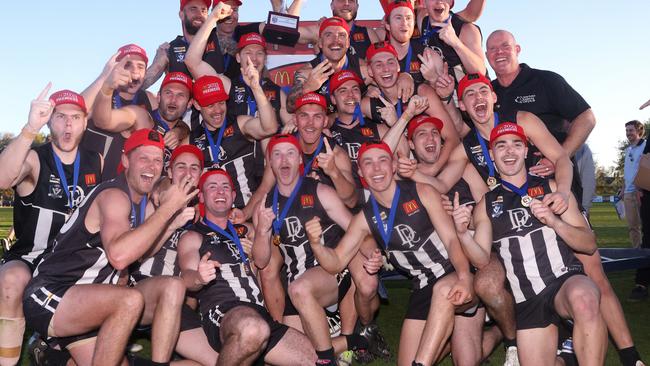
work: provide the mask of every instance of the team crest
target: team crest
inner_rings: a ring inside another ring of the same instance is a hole
[[[410,201],[403,203],[402,207],[405,213],[409,216],[410,216],[415,213],[419,212],[419,206],[416,200],[410,200]]]
[[[500,217],[503,213],[503,196],[498,196],[492,203],[492,209],[491,216],[492,218],[496,218]]]
[[[244,102],[244,100],[245,92],[246,92],[244,87],[235,86],[234,91],[235,95],[234,102],[238,104],[240,104]]]

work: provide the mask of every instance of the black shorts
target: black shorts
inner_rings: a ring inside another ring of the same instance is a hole
[[[200,315],[188,305],[184,303],[181,309],[181,315],[180,330],[181,332],[190,330],[202,327]]]
[[[338,303],[340,303],[350,289],[352,282],[352,278],[350,273],[347,268],[335,276],[338,284]],[[284,309],[283,316],[290,316],[299,315],[298,311],[293,304],[287,292],[285,292],[285,305]]]
[[[285,325],[273,320],[266,308],[255,304],[240,302],[227,305],[222,308],[216,307],[210,310],[208,314],[203,314],[201,318],[203,328],[206,334],[209,343],[216,352],[221,352],[222,345],[220,337],[220,324],[227,312],[235,307],[244,306],[252,308],[266,321],[270,328],[270,336],[266,348],[262,353],[260,357],[262,358],[278,344],[289,328]]]
[[[79,335],[67,337],[50,337],[50,326],[52,318],[61,300],[71,285],[45,283],[36,279],[29,282],[25,290],[23,297],[23,310],[28,327],[37,332],[51,345],[55,344],[63,348],[68,348],[82,341],[96,337],[98,330]]]
[[[421,320],[426,321],[430,310],[433,288],[439,279],[455,272],[451,271],[441,277],[429,282],[426,286],[420,289],[412,290],[407,307],[407,311],[404,319]],[[458,315],[470,317],[474,316],[480,305],[476,305]]]
[[[554,300],[565,281],[574,275],[585,275],[579,272],[570,272],[555,280],[538,294],[531,298],[515,305],[516,329],[520,330],[538,328],[544,328],[551,324],[558,325],[562,322],[562,319],[556,311],[554,305]]]
[[[2,265],[16,260],[20,261],[24,263],[28,266],[30,273],[34,274],[33,273],[36,267],[36,265],[19,255],[11,252],[10,250],[9,252],[5,252],[1,260],[0,261],[0,265]]]

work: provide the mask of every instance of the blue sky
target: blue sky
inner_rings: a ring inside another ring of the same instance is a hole
[[[650,118],[650,108],[640,112],[637,107],[650,97],[650,74],[646,68],[650,55],[647,37],[650,33],[650,1],[554,0],[487,0],[486,12],[478,22],[485,37],[495,29],[507,29],[514,33],[522,49],[520,60],[534,67],[556,71],[565,77],[583,96],[594,109],[598,122],[588,141],[599,164],[609,166],[615,158],[617,141],[624,139],[624,122],[633,119],[645,120]],[[26,121],[30,102],[42,89],[48,81],[52,81],[54,90],[67,88],[80,91],[99,74],[106,60],[123,44],[136,43],[144,47],[152,59],[158,44],[173,39],[180,31],[177,0],[48,1],[38,0],[26,3],[6,2],[0,18],[0,30],[5,39],[0,65],[4,73],[3,86],[0,90],[0,106],[4,112],[0,131],[17,133]],[[245,0],[239,16],[242,21],[264,20],[270,5],[267,0]],[[328,0],[306,0],[302,18],[311,21],[330,13]],[[378,19],[383,15],[377,0],[360,0],[359,19]],[[456,0],[456,9],[462,8],[468,1]]]

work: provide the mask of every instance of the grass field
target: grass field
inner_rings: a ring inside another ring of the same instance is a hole
[[[650,309],[648,301],[636,303],[630,303],[625,300],[633,286],[634,271],[626,271],[607,274],[622,304],[638,350],[645,360],[650,360]],[[399,332],[409,294],[409,284],[405,281],[389,281],[386,285],[389,293],[390,304],[381,306],[378,322],[393,350],[396,354],[399,341]],[[591,221],[596,233],[599,247],[628,247],[629,243],[625,223],[617,218],[612,205],[604,203],[595,205],[591,212]],[[5,236],[12,220],[10,209],[0,208],[0,237]],[[503,361],[503,352],[499,346],[487,363],[491,365],[501,365]],[[605,365],[616,365],[620,364],[615,350],[611,344]],[[150,346],[146,339],[137,339],[137,342],[144,345],[145,349],[141,354],[146,355]],[[376,362],[372,365],[392,365],[395,363]],[[24,353],[22,364],[28,366],[28,359]],[[451,361],[447,359],[441,365],[452,365]]]

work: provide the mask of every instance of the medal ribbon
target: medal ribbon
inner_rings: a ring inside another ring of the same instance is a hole
[[[228,219],[227,224],[228,233],[223,229],[209,220],[206,216],[202,218],[208,227],[229,239],[234,242],[237,247],[240,254],[240,259],[241,257],[243,263],[248,263],[248,259],[243,248],[239,237],[232,223]]]
[[[170,131],[170,128],[166,122],[167,121],[164,121],[160,115],[158,108],[157,110],[153,111],[151,114],[152,117],[164,131],[165,133]]]
[[[114,109],[118,109],[122,107],[123,105],[121,99],[117,90],[114,90],[113,95],[114,107],[115,105]],[[139,93],[136,93],[134,97],[129,104],[132,105],[137,105],[137,102],[139,98]]]
[[[373,211],[377,222],[377,226],[380,234],[384,242],[385,247],[387,250],[392,232],[400,195],[400,189],[397,185],[396,188],[390,209],[386,230],[384,230],[384,224],[380,214],[377,202],[373,194],[370,195],[370,200],[372,204]]]
[[[482,153],[483,153],[486,163],[488,167],[490,177],[495,177],[495,171],[494,164],[490,156],[488,148],[485,140],[480,134],[477,128],[475,126],[474,130],[476,137],[480,144]],[[494,128],[500,123],[499,118],[497,113],[494,113]]]
[[[144,195],[139,204],[139,211],[140,215],[139,220],[136,214],[135,206],[131,200],[131,215],[134,219],[135,223],[133,228],[136,228],[144,222],[145,220],[146,207],[148,199],[147,195]]]
[[[528,196],[528,178],[522,187],[518,187],[502,179],[501,181],[503,185],[504,186],[517,194],[521,197],[524,198],[522,197]]]
[[[67,199],[69,208],[73,210],[73,194],[76,189],[78,182],[80,167],[80,153],[78,150],[75,158],[73,166],[73,183],[72,190],[69,189],[67,179],[62,163],[60,159],[52,147],[52,151],[57,171],[62,187]]]
[[[410,73],[411,69],[411,65],[413,50],[411,45],[409,42],[409,46],[406,58],[406,60],[404,72],[409,73]]]
[[[324,144],[323,140],[325,139],[321,135],[319,143],[311,159],[305,164],[304,169],[302,176],[306,176],[311,170],[312,165],[314,160],[315,160],[322,149]]]
[[[220,147],[225,129],[226,125],[226,118],[224,118],[222,125],[219,130],[217,139],[217,143],[215,144],[211,133],[204,124],[204,132],[208,141],[210,147],[213,163],[219,164]]]
[[[280,234],[282,222],[287,215],[290,208],[292,204],[295,199],[303,181],[303,177],[299,177],[298,181],[280,214],[278,213],[279,209],[279,190],[277,184],[274,189],[273,198],[272,208],[276,218],[273,222],[273,229],[275,236]]]

